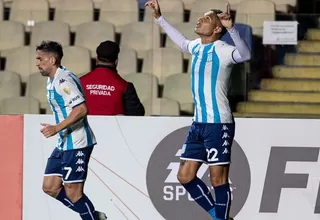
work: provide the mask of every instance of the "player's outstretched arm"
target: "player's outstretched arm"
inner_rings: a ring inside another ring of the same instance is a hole
[[[218,15],[220,19],[221,23],[228,31],[236,47],[236,49],[233,54],[233,58],[235,62],[240,63],[247,61],[251,59],[251,53],[249,48],[243,39],[241,38],[239,33],[235,28],[230,15],[230,7],[229,3],[227,3],[226,8],[226,12]]]
[[[145,5],[145,6],[150,8],[152,12],[153,17],[157,20],[158,23],[163,29],[165,31],[169,37],[181,50],[185,52],[189,52],[188,50],[188,46],[190,42],[186,37],[175,28],[162,16],[158,0],[149,0]]]

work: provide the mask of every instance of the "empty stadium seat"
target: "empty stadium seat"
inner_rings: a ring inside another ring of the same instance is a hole
[[[165,78],[171,75],[184,72],[183,71],[183,59],[182,52],[176,49],[170,48],[159,48],[157,49],[149,50],[143,62],[142,72],[151,73],[156,76],[158,77],[160,85],[164,83]]]
[[[91,61],[90,52],[88,49],[81,47],[74,46],[70,46],[68,47],[64,47],[63,52],[64,52],[64,56],[62,60],[62,65],[72,72],[77,75],[84,72],[89,72],[91,69]]]
[[[23,24],[17,22],[11,21],[4,21],[0,22],[0,53],[2,57],[6,57],[10,51],[12,49],[24,46],[24,39],[25,37],[24,28]]]
[[[49,22],[41,22],[36,24],[33,28],[31,34],[31,40],[30,44],[31,46],[38,45],[44,40],[51,40],[60,42],[62,46],[68,46],[70,43],[70,32],[69,25],[61,22],[47,21]]]
[[[195,28],[196,22],[193,22],[189,23],[182,23],[174,25],[174,27],[182,33],[187,39],[192,40],[199,38],[199,36],[194,32]],[[167,35],[166,42],[166,47],[179,49],[180,50],[180,48],[178,48],[168,36]],[[185,52],[183,52],[184,59],[190,59],[191,57],[191,55],[189,53]]]
[[[234,22],[239,23],[246,24],[251,26],[253,30],[253,34],[258,36],[262,36],[263,34],[263,25],[264,21],[274,21],[275,19],[275,5],[273,2],[266,0],[246,0],[248,1],[243,1],[238,4],[236,17]]]
[[[182,1],[184,4],[184,8],[187,10],[191,10],[193,3],[197,1],[198,0],[182,0]],[[161,0],[160,3],[161,5]]]
[[[179,0],[163,0],[165,1],[160,1],[159,4],[161,8],[161,12],[168,22],[172,24],[181,23],[184,21],[184,7],[183,2],[182,2]],[[149,22],[154,21],[154,17],[152,15],[151,10],[147,9],[149,10],[145,10],[144,19],[144,21],[148,21]]]
[[[108,40],[115,41],[115,29],[113,25],[109,23],[100,21],[101,22],[91,22],[80,24],[76,29],[75,45],[84,47],[90,50],[91,52],[91,56],[92,58],[96,57],[96,49],[99,44],[104,41]]]
[[[5,99],[0,102],[0,113],[3,114],[39,114],[40,112],[40,105],[39,101],[33,98],[25,97],[11,97],[6,99]]]
[[[136,73],[137,71],[137,55],[136,51],[130,48],[121,46],[120,49],[120,51],[118,59],[118,64],[117,69],[119,74],[122,75],[133,73]]]
[[[141,102],[142,102],[149,99],[154,99],[158,97],[158,81],[157,77],[153,76],[152,74],[144,73],[132,73],[134,74],[129,74],[122,76],[126,81],[131,82],[133,83],[137,92],[139,98]]]
[[[141,103],[144,105],[145,111],[145,115],[148,116],[154,115],[155,116],[179,116],[180,114],[180,110],[179,103],[176,101],[163,98],[156,98],[158,99],[146,100],[143,102]]]
[[[28,78],[26,89],[26,95],[27,97],[31,97],[36,99],[40,102],[40,106],[45,108],[46,104],[48,103],[47,98],[46,89],[48,77],[45,77],[43,76],[39,73],[32,73]]]
[[[60,0],[56,6],[55,16],[54,20],[57,21],[63,22],[69,24],[70,28],[72,32],[75,32],[76,27],[81,24],[84,23],[93,21],[93,11],[94,13],[93,2],[90,0]],[[86,34],[90,35],[90,31]]]
[[[137,23],[133,23],[125,26],[122,31],[122,35],[120,44],[121,46],[125,46],[133,49],[137,51],[138,55],[138,58],[143,58],[146,56],[146,52],[151,49],[160,47],[160,32],[159,25],[158,25],[153,22],[139,22]]]
[[[201,4],[200,1],[197,1],[192,4],[191,9],[189,22],[194,23],[195,26],[197,22],[199,17],[203,17],[205,13],[212,9],[219,9],[223,11],[225,11],[226,5],[226,1],[224,0],[201,0]]]
[[[34,47],[24,46],[25,47],[20,47],[16,49],[9,53],[6,60],[5,70],[8,71],[17,73],[21,76],[21,80],[22,82],[26,82],[27,81],[30,74],[38,71],[38,69],[36,66],[36,51]]]
[[[9,20],[15,21],[23,23],[26,27],[26,30],[29,31],[31,26],[38,22],[47,21],[49,20],[49,5],[47,1],[45,0],[27,0],[29,1],[21,0],[14,0],[12,4],[11,9]]]
[[[134,22],[138,22],[139,18],[139,14],[138,3],[136,0],[121,0],[119,3],[119,0],[104,0],[102,3],[100,11],[100,21],[106,21],[110,23],[114,24],[115,28],[116,28],[116,32],[121,32],[123,26]]]
[[[183,111],[190,114],[193,114],[194,109],[193,100],[191,92],[191,79],[189,74],[174,74],[176,75],[168,76],[166,79],[164,85],[163,93],[163,97],[166,98],[177,101],[180,105],[181,111]]]
[[[21,80],[19,74],[11,72],[5,71],[0,71],[0,100],[7,98],[21,95]]]

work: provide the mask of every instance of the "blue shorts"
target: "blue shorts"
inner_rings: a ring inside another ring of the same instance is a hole
[[[220,123],[203,123],[193,122],[188,135],[185,143],[183,146],[180,158],[182,160],[190,160],[197,161],[205,163],[209,165],[223,165],[231,163],[231,147],[233,142],[235,130],[235,123],[228,123],[224,124]]]
[[[72,150],[62,151],[57,148],[54,149],[51,155],[48,159],[47,164],[45,171],[45,176],[61,176],[64,183],[73,183],[82,182],[86,181],[88,166],[93,147],[88,147],[86,148]]]

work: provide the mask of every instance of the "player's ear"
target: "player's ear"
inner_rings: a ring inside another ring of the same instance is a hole
[[[222,28],[218,26],[214,29],[214,34],[220,34],[222,32]]]
[[[115,66],[119,65],[118,64],[118,60],[119,59],[115,60]]]
[[[52,66],[56,64],[56,58],[53,56],[51,56],[49,60],[49,61]]]

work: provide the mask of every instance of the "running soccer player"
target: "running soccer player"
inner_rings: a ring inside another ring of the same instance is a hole
[[[87,109],[85,101],[85,97],[79,80],[74,74],[61,65],[61,60],[63,56],[62,46],[58,42],[48,41],[43,41],[36,49],[36,65],[42,75],[48,77],[47,88],[47,98],[55,117],[56,125],[42,124],[41,133],[47,138],[51,137],[58,134],[58,141],[56,146],[51,155],[48,159],[43,182],[43,191],[47,194],[60,201],[67,207],[80,214],[81,219],[86,220],[101,220],[107,218],[104,213],[96,211],[92,203],[83,191],[85,182],[87,175],[88,165],[91,153],[96,142],[95,137],[87,121]]]
[[[171,25],[163,17],[157,0],[152,0],[145,3],[151,10],[158,23],[164,30],[173,42],[183,51],[188,52],[192,55],[191,72],[191,88],[195,106],[195,113],[192,125],[185,143],[182,148],[181,161],[178,173],[178,179],[182,185],[196,202],[216,220],[225,220],[229,218],[229,211],[231,203],[230,187],[228,181],[229,165],[231,162],[231,146],[233,142],[235,128],[235,124],[232,112],[230,108],[227,96],[230,77],[233,64],[240,63],[249,60],[251,56],[249,49],[245,42],[241,39],[239,33],[235,28],[230,16],[230,8],[228,3],[226,13],[219,10],[211,10],[199,18],[195,27],[195,31],[200,38],[190,41]],[[202,163],[208,164],[210,169],[210,180],[215,192],[215,202],[207,186],[196,175]],[[235,47],[221,41],[222,36],[228,31],[235,44]]]

